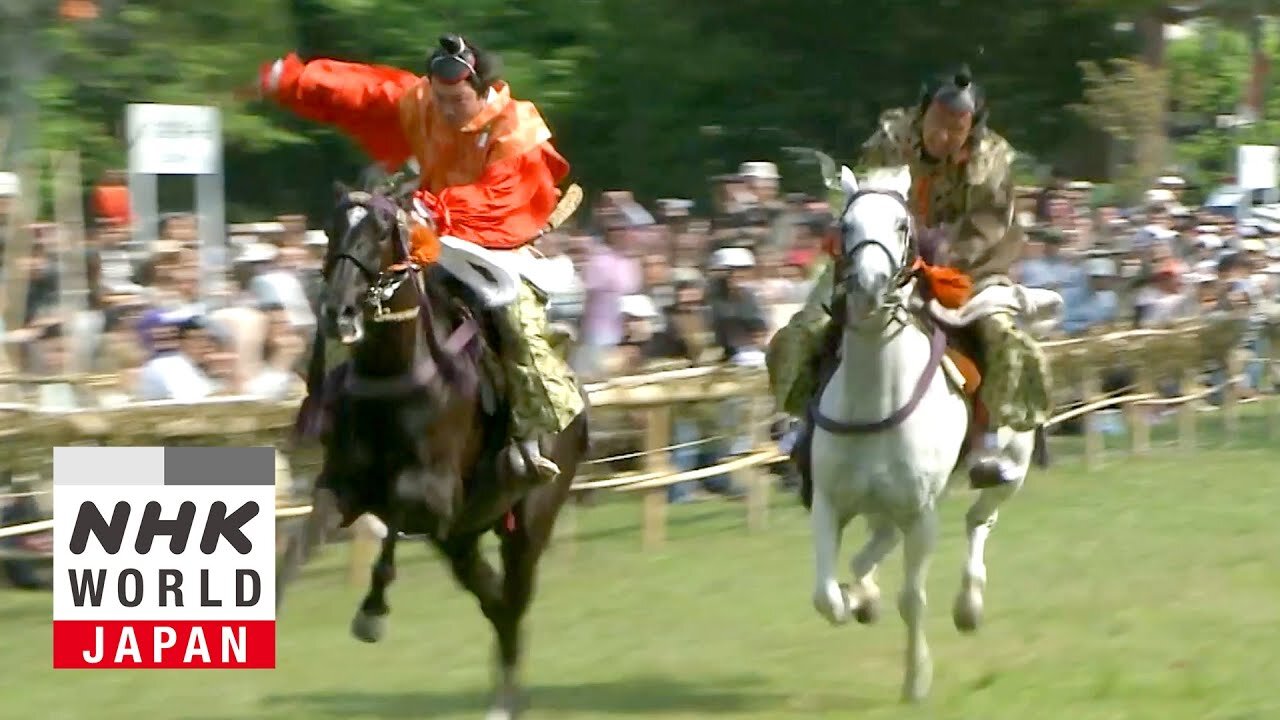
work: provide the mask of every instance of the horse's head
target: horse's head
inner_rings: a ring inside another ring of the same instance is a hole
[[[348,189],[338,185],[338,200],[329,236],[336,239],[330,243],[324,269],[325,286],[321,301],[322,329],[327,336],[348,345],[359,343],[365,336],[366,313],[392,298],[381,294],[382,290],[398,293],[409,288],[407,272],[389,272],[391,266],[407,262],[411,251],[411,235],[416,221],[392,197],[383,193]],[[489,306],[501,306],[515,299],[519,278],[490,253],[471,243],[451,237],[436,237],[428,227],[417,228],[430,235],[429,241],[438,243],[437,263],[446,271],[468,286]]]
[[[841,184],[845,194],[845,204],[840,219],[841,254],[837,267],[842,269],[847,301],[846,320],[854,324],[893,308],[895,293],[908,282],[915,259],[912,216],[907,204],[911,181],[909,168],[874,169],[861,184],[847,167],[841,169]]]

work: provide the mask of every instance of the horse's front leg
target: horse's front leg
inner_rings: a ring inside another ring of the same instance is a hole
[[[500,659],[505,656],[505,645],[503,641],[511,613],[508,607],[505,586],[505,577],[497,572],[480,551],[479,545],[480,535],[437,542],[437,546],[446,557],[456,580],[477,599],[482,612],[489,621],[499,638],[500,671],[493,703],[487,717],[493,720],[508,720],[516,715],[518,689],[512,679],[512,675],[505,671],[506,663]]]
[[[833,624],[840,625],[848,622],[854,606],[848,590],[838,582],[836,575],[836,565],[841,544],[842,532],[845,521],[839,517],[836,509],[831,502],[824,483],[819,482],[820,478],[815,475],[810,519],[815,568],[815,583],[812,600],[815,610]]]
[[[393,523],[388,523],[379,554],[372,568],[370,587],[352,621],[351,630],[353,636],[362,641],[372,643],[379,641],[385,632],[389,610],[385,595],[388,587],[395,579],[395,551],[399,527]]]
[[[541,498],[550,502],[541,511],[523,513],[519,528],[502,536],[501,549],[503,568],[503,608],[492,620],[497,637],[498,665],[494,701],[486,720],[509,720],[516,717],[522,706],[520,682],[520,667],[523,650],[523,634],[522,621],[532,601],[535,590],[539,561],[549,541],[555,514],[568,495],[563,491],[555,498],[556,488],[546,488],[544,492],[552,493]]]
[[[953,618],[956,628],[963,632],[974,632],[981,626],[984,613],[984,595],[987,579],[985,560],[985,547],[989,536],[997,523],[999,507],[1016,493],[1024,482],[1035,443],[1034,433],[1022,433],[1013,437],[1003,452],[1020,469],[1016,481],[980,491],[965,517],[966,534],[968,542],[961,582],[953,607]]]

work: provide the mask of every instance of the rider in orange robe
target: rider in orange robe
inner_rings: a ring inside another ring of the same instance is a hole
[[[461,238],[491,250],[515,250],[534,241],[545,227],[559,200],[558,183],[568,175],[569,165],[550,143],[551,132],[533,103],[513,99],[508,84],[498,78],[497,58],[456,35],[445,35],[429,59],[427,77],[392,67],[318,59],[305,62],[294,53],[261,67],[260,91],[299,116],[340,128],[390,173],[409,162],[421,173],[418,196],[431,214],[437,234]],[[512,464],[546,482],[559,475],[559,468],[539,451],[539,437],[560,432],[585,408],[573,374],[545,339],[545,310],[527,285],[522,285],[520,298],[508,309],[516,337],[512,347],[504,348],[516,443],[511,449]],[[431,243],[414,244],[411,259],[425,266],[439,248]]]
[[[448,36],[431,59],[428,77],[391,67],[318,59],[304,62],[294,53],[261,68],[261,91],[299,116],[341,128],[390,173],[412,160],[416,162],[423,198],[436,215],[437,231],[497,250],[517,248],[533,240],[544,227],[559,199],[558,184],[568,175],[569,165],[550,143],[551,132],[533,103],[513,99],[506,81],[487,82],[491,70],[477,62],[476,54],[460,37]]]

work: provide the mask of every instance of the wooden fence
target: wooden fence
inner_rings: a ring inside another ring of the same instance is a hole
[[[773,481],[769,467],[786,459],[768,435],[774,416],[764,371],[724,367],[702,367],[647,373],[589,386],[594,427],[604,428],[602,445],[620,452],[591,458],[580,471],[575,491],[639,493],[643,547],[659,547],[666,536],[667,488],[676,484],[729,474],[746,491],[745,526],[754,531],[767,527]],[[1197,402],[1215,395],[1228,436],[1238,428],[1243,357],[1238,349],[1248,318],[1214,314],[1162,330],[1101,331],[1079,338],[1045,342],[1054,372],[1060,410],[1050,422],[1055,425],[1107,410],[1124,411],[1133,454],[1151,452],[1151,414],[1177,407],[1179,446],[1190,450],[1197,446]],[[68,445],[264,445],[282,447],[298,403],[229,398],[188,405],[169,402],[141,403],[115,408],[49,411],[22,405],[0,405],[0,465],[49,477],[52,447]],[[278,512],[282,518],[304,516],[311,508],[297,501],[308,492],[295,486],[295,477],[312,477],[320,459],[317,449],[307,448],[279,454]],[[741,410],[719,436],[673,445],[672,420],[734,400]],[[749,449],[710,466],[678,471],[672,467],[671,452],[685,446],[749,435]],[[353,566],[361,583],[379,522],[365,517],[354,527]],[[1085,466],[1094,468],[1103,460],[1103,426],[1085,421],[1083,448]],[[1268,359],[1266,375],[1272,392],[1267,398],[1270,434],[1280,438],[1280,395],[1276,395],[1277,360]],[[51,520],[0,529],[0,539],[51,529]],[[1123,388],[1102,392],[1103,377],[1125,368],[1133,378]],[[557,534],[561,542],[574,538],[576,509],[564,514]],[[1280,341],[1280,323],[1268,322],[1262,334],[1275,348]],[[1209,388],[1199,379],[1213,369],[1221,382]],[[94,378],[60,378],[65,381],[94,383]],[[25,494],[44,494],[34,488]]]

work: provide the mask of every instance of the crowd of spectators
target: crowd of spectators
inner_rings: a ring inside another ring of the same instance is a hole
[[[59,254],[55,225],[33,225],[29,253],[7,253],[6,281],[25,280],[25,294],[7,289],[4,372],[40,375],[99,373],[117,378],[115,387],[89,395],[73,382],[0,386],[5,400],[24,399],[52,409],[160,400],[192,402],[215,396],[287,397],[301,393],[306,351],[315,326],[320,271],[328,239],[302,216],[284,216],[270,222],[229,226],[226,246],[201,251],[195,216],[183,212],[162,217],[155,242],[140,243],[131,232],[127,191],[118,175],[104,180],[92,195],[83,264]],[[560,271],[549,305],[549,317],[577,334],[570,362],[586,382],[673,365],[728,363],[761,368],[769,338],[805,299],[825,259],[823,246],[833,218],[825,197],[783,193],[778,168],[770,162],[746,162],[733,174],[714,178],[712,206],[700,209],[690,200],[667,197],[646,208],[628,191],[604,192],[567,228],[541,238],[538,248]],[[1157,327],[1208,311],[1243,310],[1257,314],[1280,297],[1280,213],[1272,221],[1263,211],[1239,221],[1232,211],[1183,205],[1181,179],[1166,176],[1136,209],[1096,203],[1089,183],[1058,183],[1023,194],[1016,216],[1029,238],[1013,275],[1025,284],[1059,290],[1066,300],[1060,334],[1074,335],[1108,327]],[[1254,326],[1241,348],[1255,359],[1248,367],[1248,392],[1261,389],[1265,338]],[[706,436],[723,415],[678,417],[673,443]],[[676,452],[676,466],[703,464],[711,454],[734,452],[730,441],[718,449],[699,446]],[[0,235],[9,229],[17,187],[0,181]],[[725,480],[705,484],[716,491],[733,492]]]

